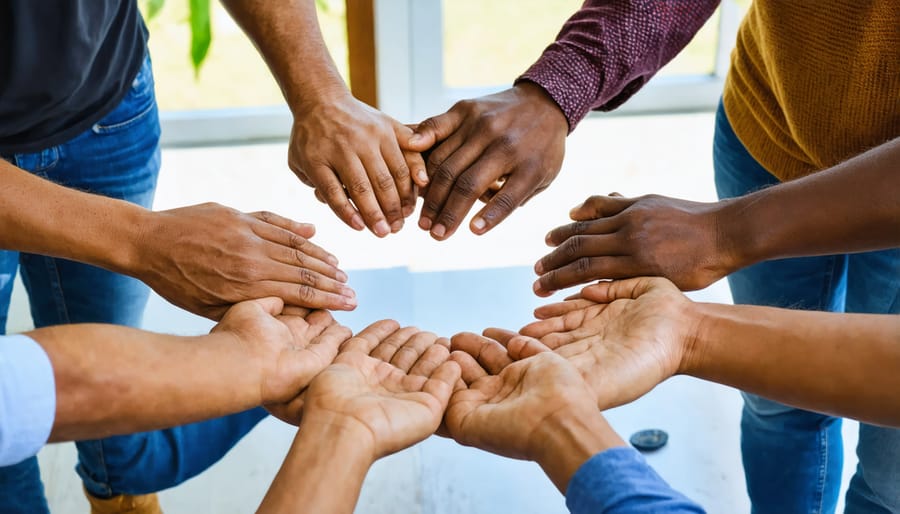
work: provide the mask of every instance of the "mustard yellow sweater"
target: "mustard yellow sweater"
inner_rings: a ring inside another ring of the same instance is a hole
[[[900,0],[754,0],[740,28],[723,97],[726,114],[736,134],[754,158],[771,173],[783,181],[798,178],[831,166],[900,135]]]

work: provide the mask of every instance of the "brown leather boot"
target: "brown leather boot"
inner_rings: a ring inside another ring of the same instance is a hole
[[[90,503],[91,509],[91,514],[163,514],[159,503],[157,494],[137,495],[121,495],[106,499],[96,498],[85,490],[85,495]]]

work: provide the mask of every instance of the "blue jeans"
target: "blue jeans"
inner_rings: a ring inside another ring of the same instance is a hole
[[[35,153],[11,155],[4,157],[21,168],[62,185],[136,203],[149,208],[152,202],[160,163],[159,135],[160,129],[149,57],[120,105],[87,131],[64,144]],[[240,414],[172,429],[77,443],[79,458],[77,470],[89,492],[101,498],[120,494],[143,494],[174,486],[203,471],[219,459],[266,414],[262,408]],[[31,313],[37,327],[70,323],[97,322],[139,327],[150,289],[137,280],[87,265],[50,257],[0,250],[0,334],[5,332],[14,276],[19,268],[30,299]],[[33,457],[13,466],[0,469],[0,513],[49,513],[40,478],[37,459]]]
[[[755,514],[808,513],[833,513],[839,496],[843,459],[840,418],[801,410],[745,393],[741,429],[741,447],[748,490]],[[739,271],[728,277],[735,303],[837,312],[900,313],[900,248],[886,251],[769,261]],[[900,430],[861,424],[857,452],[859,464],[846,496],[846,512],[854,514],[900,512]],[[777,179],[760,166],[747,151],[734,133],[720,104],[717,114],[714,144],[714,160],[716,187],[720,198],[736,197],[778,183]]]

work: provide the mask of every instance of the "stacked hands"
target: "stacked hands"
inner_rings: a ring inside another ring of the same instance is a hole
[[[697,327],[690,303],[668,280],[652,278],[600,283],[584,288],[576,298],[538,308],[536,321],[515,332],[499,329],[486,329],[483,336],[465,332],[449,339],[389,320],[378,321],[354,336],[326,311],[286,307],[277,297],[236,304],[213,330],[232,334],[236,343],[245,347],[260,387],[260,403],[280,419],[301,427],[297,438],[348,441],[368,463],[416,443],[437,432],[461,443],[509,457],[537,461],[563,492],[576,469],[593,454],[610,447],[625,445],[604,422],[599,411],[634,400],[668,377],[685,370],[690,360],[689,344]],[[592,439],[573,457],[571,439],[565,439],[573,427],[583,427]]]

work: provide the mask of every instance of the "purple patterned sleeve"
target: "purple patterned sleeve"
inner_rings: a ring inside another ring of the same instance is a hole
[[[526,71],[516,82],[526,80],[540,85],[558,104],[568,119],[570,131],[592,110],[611,110],[619,106],[634,94],[663,66],[685,47],[718,6],[719,0],[587,0],[579,11],[566,22],[555,42],[546,49],[539,60]]]

